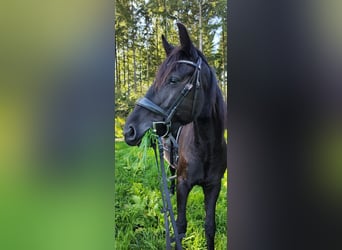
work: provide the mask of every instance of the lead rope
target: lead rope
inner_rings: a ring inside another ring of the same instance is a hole
[[[176,248],[178,250],[182,250],[182,248],[180,238],[178,234],[178,230],[176,224],[173,212],[172,207],[170,196],[167,184],[167,179],[165,171],[164,159],[163,144],[160,136],[158,138],[159,160],[160,164],[161,176],[162,174],[161,191],[163,204],[163,208],[162,212],[164,215],[164,221],[166,233],[166,248],[167,250],[171,250],[171,241],[169,226],[169,217],[170,217],[173,230],[175,238]],[[159,167],[156,147],[156,143],[154,142],[153,141],[152,146],[154,151],[156,162],[157,168]]]

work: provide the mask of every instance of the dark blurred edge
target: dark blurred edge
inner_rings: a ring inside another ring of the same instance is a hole
[[[330,162],[329,154],[335,150],[340,150],[341,141],[336,141],[336,146],[322,144],[325,138],[334,138],[332,129],[341,140],[342,93],[341,88],[341,67],[335,64],[341,62],[341,46],[329,47],[328,42],[335,36],[325,37],[326,33],[318,31],[322,20],[320,15],[324,8],[319,8],[317,13],[312,13],[313,5],[325,7],[328,2],[316,1],[228,1],[228,130],[229,134],[228,145],[228,246],[228,250],[305,249],[342,249],[341,235],[342,231],[341,214],[341,165]],[[334,165],[339,177],[328,171]],[[324,181],[324,171],[331,175]],[[326,187],[334,182],[336,189]],[[329,148],[326,159],[323,150]]]

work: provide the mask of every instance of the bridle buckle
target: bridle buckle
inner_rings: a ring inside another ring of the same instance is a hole
[[[159,122],[153,122],[152,124],[153,132],[157,135],[161,137],[165,137],[169,134],[171,126],[171,122],[157,121]]]

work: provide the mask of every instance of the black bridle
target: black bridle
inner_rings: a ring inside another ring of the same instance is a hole
[[[202,61],[201,57],[199,57],[196,63],[188,60],[179,60],[175,63],[182,63],[190,65],[196,68],[188,83],[184,87],[176,99],[171,107],[166,111],[158,105],[153,102],[145,97],[138,100],[136,104],[154,113],[163,117],[164,121],[153,122],[153,128],[158,136],[164,137],[168,135],[170,131],[171,125],[171,121],[176,111],[179,106],[184,100],[195,84],[196,85],[193,103],[192,111],[192,115],[194,115],[194,106],[197,100],[197,93],[196,89],[200,88],[200,73]]]

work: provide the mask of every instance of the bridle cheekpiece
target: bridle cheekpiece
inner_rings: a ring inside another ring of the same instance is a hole
[[[184,100],[194,86],[194,84],[196,85],[195,89],[195,93],[194,95],[192,112],[194,116],[194,106],[197,100],[197,93],[196,89],[200,88],[200,73],[202,61],[202,57],[198,57],[197,63],[187,60],[179,60],[175,63],[181,63],[190,65],[196,68],[188,83],[186,83],[180,94],[176,99],[171,107],[166,111],[158,105],[153,102],[148,98],[144,97],[138,100],[136,104],[154,113],[163,117],[163,121],[153,122],[153,129],[156,134],[161,137],[165,137],[169,134],[171,126],[171,121],[176,111],[179,106]]]

